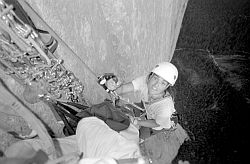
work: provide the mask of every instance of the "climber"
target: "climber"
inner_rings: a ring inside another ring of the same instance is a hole
[[[139,92],[141,98],[145,105],[146,109],[147,119],[144,120],[139,117],[133,119],[133,123],[142,127],[152,128],[152,134],[163,129],[169,129],[175,125],[172,119],[176,111],[174,107],[173,94],[171,91],[171,87],[174,86],[178,76],[178,71],[176,67],[172,64],[168,62],[164,62],[155,66],[155,68],[148,74],[150,75],[142,76],[137,78],[131,82],[122,85],[118,85],[112,78],[106,82],[107,89],[114,91],[119,95],[129,92]]]
[[[130,82],[123,84],[119,83],[112,78],[106,81],[106,85],[109,90],[114,92],[119,95],[132,92],[137,94],[142,101],[145,108],[145,117],[131,117],[132,123],[140,129],[140,136],[142,143],[141,143],[146,149],[146,156],[150,156],[155,163],[166,163],[171,161],[178,152],[178,148],[184,141],[188,139],[188,136],[186,132],[177,121],[177,116],[176,111],[174,105],[174,96],[173,87],[178,77],[178,70],[172,63],[168,62],[163,62],[156,65],[148,75],[141,76],[137,78]]]

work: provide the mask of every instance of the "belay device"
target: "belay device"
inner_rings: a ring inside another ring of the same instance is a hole
[[[111,90],[108,89],[106,85],[105,85],[108,80],[113,79],[117,84],[118,80],[117,76],[116,76],[112,73],[105,73],[105,74],[99,77],[98,78],[98,82],[104,89],[106,91],[109,93],[111,93]]]

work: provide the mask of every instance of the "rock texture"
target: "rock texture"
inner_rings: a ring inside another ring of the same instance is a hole
[[[75,73],[75,74],[85,86],[84,94],[90,103],[97,103],[102,101],[107,97],[107,93],[97,84],[96,79],[85,67],[87,64],[97,76],[107,72],[112,72],[118,75],[125,81],[131,80],[137,76],[148,72],[157,63],[163,61],[171,61],[181,26],[182,20],[188,0],[161,0],[157,1],[151,0],[146,1],[140,0],[59,0],[55,1],[45,0],[27,1],[45,21],[69,46],[77,55],[72,54],[64,47],[60,43],[56,53],[60,59],[64,59],[64,66]],[[26,134],[31,130],[26,122],[11,109],[10,105],[13,101],[4,95],[0,95],[0,105],[1,119],[1,128],[0,135],[1,139],[0,150],[4,150],[6,146],[15,141],[6,131],[13,131]],[[56,124],[56,120],[48,106],[41,102],[33,105],[26,104],[48,127],[57,136],[61,136],[60,125]],[[25,102],[22,95],[24,88],[11,78],[7,76],[0,70],[0,76],[8,86],[21,100]],[[46,30],[37,20],[33,20],[37,27]]]
[[[151,69],[158,62],[171,60],[179,33],[181,26],[182,20],[188,0],[163,0],[157,1],[151,0],[147,1],[123,0],[76,0],[72,1],[68,0],[59,0],[56,2],[48,0],[40,0],[34,1],[28,0],[29,3],[39,14],[72,49],[78,56],[77,57],[67,52],[65,48],[59,46],[58,53],[60,58],[64,59],[66,67],[73,71],[85,85],[85,93],[87,98],[94,103],[102,101],[107,94],[97,85],[96,80],[84,66],[83,62],[87,65],[98,75],[108,72],[112,72],[120,76],[125,81],[131,80],[137,76],[145,73]]]

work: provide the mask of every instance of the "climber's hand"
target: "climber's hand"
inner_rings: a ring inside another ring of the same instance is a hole
[[[121,82],[117,77],[114,78],[110,78],[112,79],[107,80],[105,84],[108,89],[112,91],[116,90],[119,86],[120,88]]]

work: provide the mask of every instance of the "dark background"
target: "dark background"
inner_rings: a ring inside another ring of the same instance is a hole
[[[248,44],[250,37],[249,33],[250,25],[250,2],[247,0],[189,0],[175,52],[172,62],[176,64],[179,70],[179,78],[176,85],[175,107],[180,115],[180,123],[187,131],[191,139],[185,142],[181,147],[177,156],[173,163],[177,163],[178,160],[188,160],[191,164],[198,163],[241,163],[246,161],[249,142],[249,135],[247,134],[249,129],[248,113],[249,107],[249,66],[248,68],[250,50]]]

